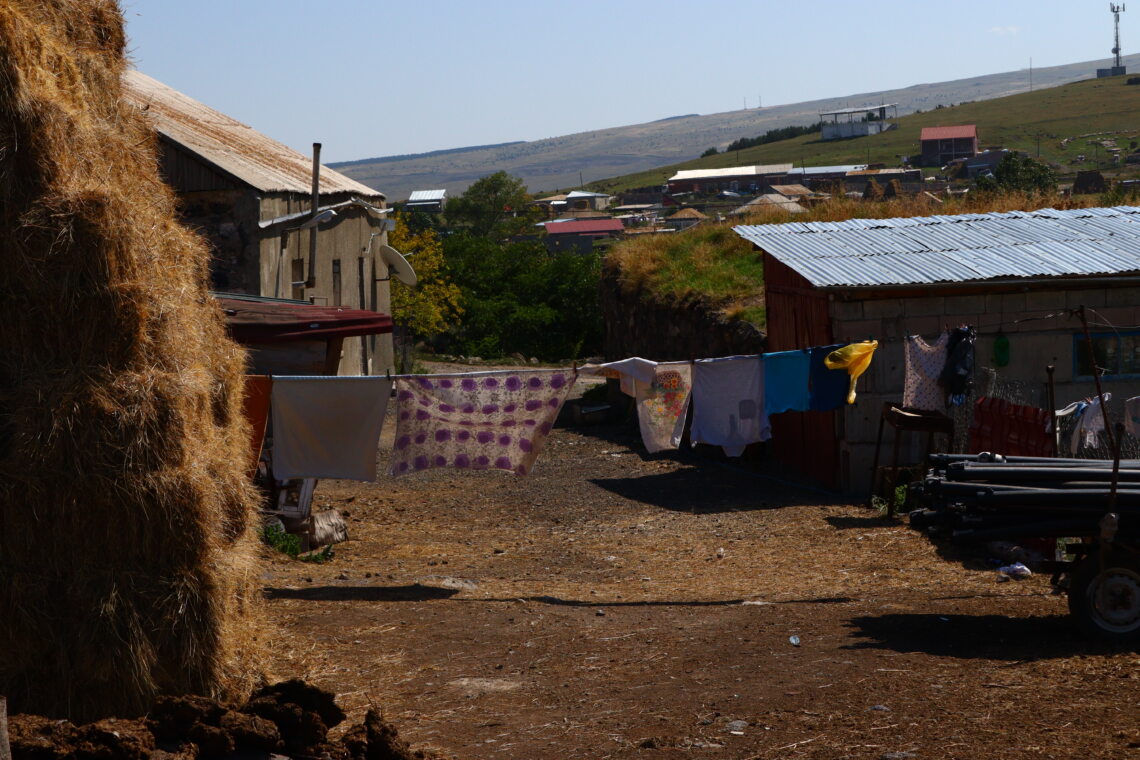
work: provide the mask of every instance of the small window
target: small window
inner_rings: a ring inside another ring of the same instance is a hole
[[[342,306],[342,291],[341,262],[338,258],[332,261],[332,293],[333,305],[338,306]]]
[[[1140,379],[1140,330],[1120,333],[1099,333],[1091,336],[1096,366],[1104,379]],[[1074,373],[1075,379],[1092,379],[1093,369],[1086,340],[1082,334],[1075,334],[1073,339]]]

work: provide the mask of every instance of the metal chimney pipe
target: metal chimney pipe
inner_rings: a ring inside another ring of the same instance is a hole
[[[312,175],[311,212],[310,218],[314,218],[318,215],[319,201],[319,183],[321,142],[314,142],[313,147]],[[315,273],[317,246],[317,225],[313,225],[309,231],[309,258],[305,288],[315,288]]]

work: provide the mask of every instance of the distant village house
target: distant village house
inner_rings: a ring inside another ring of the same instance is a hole
[[[970,159],[978,153],[978,134],[976,125],[959,125],[955,126],[927,127],[923,128],[920,135],[921,149],[921,162],[923,166],[944,166],[956,159]]]

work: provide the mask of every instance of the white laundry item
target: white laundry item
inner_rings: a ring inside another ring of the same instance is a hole
[[[1104,416],[1099,398],[1088,398],[1088,404],[1080,414],[1072,434],[1070,443],[1072,455],[1076,455],[1081,445],[1095,447],[1099,441],[1099,433],[1105,430]],[[1112,393],[1104,393],[1104,402],[1111,400]]]
[[[771,430],[768,418],[764,411],[764,373],[762,356],[735,356],[725,358],[696,360],[693,371],[693,419],[690,435],[692,442],[721,446],[728,456],[740,456],[748,444],[771,439]]]
[[[376,477],[377,445],[393,383],[388,377],[274,376],[271,400],[273,476],[278,479],[301,478],[337,478],[372,482]]]
[[[1134,437],[1140,438],[1140,395],[1126,400],[1125,405],[1125,418],[1124,422],[1126,431]]]
[[[942,410],[945,406],[945,392],[939,384],[938,378],[946,363],[949,334],[944,332],[934,343],[928,344],[918,335],[908,336],[904,343],[905,371],[903,407],[931,411]]]
[[[679,448],[691,395],[692,377],[692,362],[669,362],[659,363],[635,357],[631,359],[598,365],[587,365],[579,369],[580,374],[600,375],[619,378],[623,392],[635,398],[642,441],[650,453]]]

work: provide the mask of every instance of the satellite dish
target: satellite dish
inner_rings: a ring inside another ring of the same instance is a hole
[[[379,249],[380,256],[389,267],[389,280],[392,276],[410,287],[414,287],[418,280],[416,273],[406,258],[395,249],[388,245],[382,245]]]

